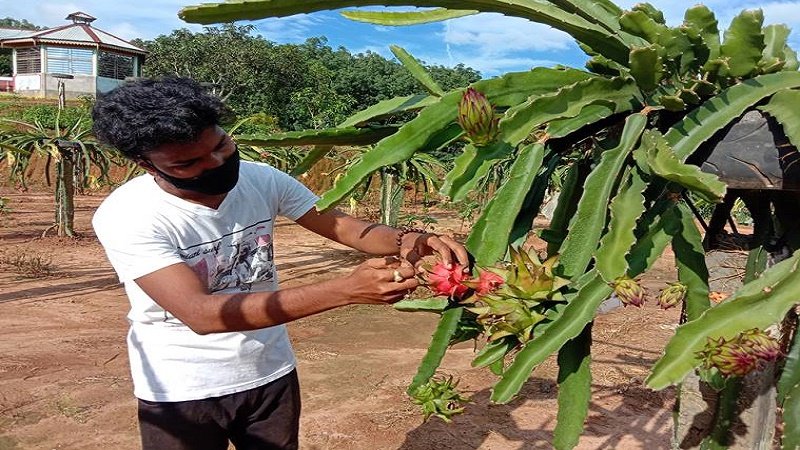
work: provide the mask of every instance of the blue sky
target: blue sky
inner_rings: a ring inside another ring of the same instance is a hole
[[[495,14],[483,14],[432,24],[407,27],[382,27],[348,21],[335,12],[327,12],[242,23],[253,23],[264,38],[281,43],[299,43],[312,36],[325,36],[332,47],[344,46],[353,53],[373,51],[390,58],[389,44],[399,45],[425,63],[451,66],[462,63],[479,70],[486,78],[509,71],[527,70],[532,67],[559,64],[581,67],[586,58],[568,35],[539,24]],[[176,15],[182,7],[201,3],[184,0],[140,0],[136,1],[82,0],[45,1],[33,0],[0,0],[0,17],[23,18],[38,25],[55,26],[65,23],[64,19],[69,12],[82,11],[97,17],[95,26],[125,39],[140,38],[149,39],[181,27],[199,31],[202,27],[182,22]],[[794,29],[790,41],[795,49],[800,49],[800,1],[706,0],[705,4],[714,10],[723,28],[742,9],[761,8],[765,14],[765,23],[785,23]],[[650,0],[652,4],[663,10],[670,25],[680,23],[684,10],[697,2],[676,0]],[[620,7],[627,8],[638,2],[633,0],[617,0]]]

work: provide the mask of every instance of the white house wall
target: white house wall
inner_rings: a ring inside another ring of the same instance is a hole
[[[23,74],[14,76],[14,88],[15,92],[25,95],[34,96],[41,96],[41,74]]]
[[[96,95],[95,77],[90,75],[73,75],[73,79],[64,79],[65,95],[68,98],[75,98],[82,95]],[[57,98],[58,92],[58,79],[47,73],[46,80],[46,98]]]

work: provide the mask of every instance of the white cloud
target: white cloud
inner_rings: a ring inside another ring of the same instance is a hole
[[[262,35],[265,39],[278,42],[302,42],[308,37],[324,35],[325,31],[323,27],[325,20],[322,15],[301,14],[293,16],[280,18],[270,18],[257,21],[252,23],[257,27],[257,32]]]
[[[765,18],[765,24],[783,23],[791,27],[795,31],[800,32],[800,2],[773,2],[762,5],[761,8],[764,12]]]
[[[497,14],[479,14],[449,21],[442,34],[445,43],[454,47],[468,47],[479,53],[487,55],[503,55],[514,52],[523,51],[540,51],[563,50],[568,48],[573,39],[565,33],[545,25],[534,23],[524,19],[504,16]]]
[[[110,27],[106,28],[100,28],[105,31],[121,39],[129,41],[136,38],[141,38],[141,36],[139,28],[130,23],[126,22],[120,22],[122,23],[117,23]]]
[[[0,15],[26,20],[39,26],[52,27],[66,24],[65,18],[69,13],[81,11],[97,18],[93,26],[126,39],[140,38],[150,39],[162,34],[168,34],[173,30],[179,28],[187,28],[197,31],[201,30],[202,26],[186,23],[178,18],[177,13],[183,7],[192,3],[185,0],[169,0],[126,2],[99,0],[74,0],[69,2],[0,0]]]

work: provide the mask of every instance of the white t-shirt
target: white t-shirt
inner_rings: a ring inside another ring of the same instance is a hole
[[[242,161],[238,183],[216,210],[186,201],[161,190],[151,175],[140,176],[122,185],[104,200],[93,217],[93,227],[125,289],[130,301],[128,347],[135,397],[150,401],[179,401],[203,399],[247,390],[270,382],[290,372],[295,367],[295,359],[284,325],[257,330],[198,335],[146,295],[133,280],[176,263],[186,263],[206,282],[211,292],[229,293],[253,291],[274,291],[279,288],[273,255],[273,227],[276,215],[295,220],[310,210],[318,198],[298,181],[269,165]]]

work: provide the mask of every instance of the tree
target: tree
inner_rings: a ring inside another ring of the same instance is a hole
[[[636,281],[671,244],[679,279],[660,296],[661,304],[682,304],[686,323],[679,327],[646,382],[653,389],[663,389],[696,372],[711,388],[718,388],[717,426],[700,444],[704,449],[727,446],[738,380],[765,360],[774,361],[781,353],[778,343],[760,331],[782,320],[797,302],[796,287],[800,280],[800,252],[763,272],[751,269],[746,285],[722,305],[710,307],[708,277],[701,237],[683,195],[687,190],[719,203],[727,187],[718,178],[686,163],[687,158],[714,143],[714,136],[749,110],[760,109],[776,120],[796,148],[800,143],[795,111],[800,89],[797,54],[787,45],[788,27],[781,25],[764,26],[761,10],[741,12],[721,36],[714,13],[702,4],[688,9],[680,27],[667,27],[662,13],[646,3],[625,11],[609,0],[554,0],[550,2],[462,1],[462,10],[444,10],[453,2],[436,0],[409,0],[385,4],[438,8],[417,12],[348,11],[347,17],[385,25],[421,23],[484,12],[496,12],[540,22],[571,34],[590,57],[586,70],[562,68],[513,73],[446,92],[417,71],[431,95],[380,102],[357,114],[348,127],[295,134],[294,139],[346,141],[346,134],[361,144],[371,135],[376,146],[325,194],[316,207],[323,210],[334,206],[376,170],[397,163],[452,136],[453,130],[470,141],[446,178],[442,191],[455,200],[466,197],[499,160],[514,158],[508,176],[478,220],[466,242],[481,273],[468,297],[425,302],[405,307],[439,311],[442,319],[408,392],[424,405],[426,413],[447,417],[459,408],[450,383],[432,377],[450,343],[485,335],[487,342],[472,364],[487,367],[500,376],[490,398],[503,404],[517,395],[533,369],[553,353],[558,355],[559,410],[553,444],[558,449],[574,447],[582,430],[590,399],[592,322],[599,305],[613,293],[627,305],[641,305],[644,293]],[[202,23],[239,18],[253,19],[376,3],[352,0],[295,3],[290,0],[257,0],[246,3],[207,4],[185,8],[180,14],[186,20]],[[793,344],[781,372],[778,399],[784,411],[783,448],[800,446],[799,344]],[[526,239],[555,169],[567,162],[567,175],[550,228],[539,232],[548,242],[547,261],[516,247]],[[402,110],[417,113],[387,137],[365,129],[367,123]]]
[[[46,178],[50,183],[51,169],[55,178],[55,212],[54,225],[44,231],[43,235],[54,227],[59,237],[74,237],[74,197],[76,188],[87,188],[96,187],[109,180],[109,170],[112,165],[122,165],[126,163],[120,156],[97,143],[90,134],[91,122],[84,117],[79,116],[67,121],[61,120],[62,110],[58,109],[54,115],[52,124],[46,121],[36,120],[29,122],[4,119],[0,119],[0,161],[6,161],[10,169],[10,176],[15,179],[24,187],[29,165],[34,158],[44,158],[46,162],[44,169]]]
[[[344,48],[332,49],[324,37],[309,38],[304,44],[275,44],[252,34],[253,27],[227,24],[218,27],[206,27],[203,32],[192,32],[184,28],[148,41],[136,40],[132,42],[150,51],[144,67],[145,76],[179,75],[192,77],[202,82],[208,82],[217,94],[221,96],[235,113],[240,116],[263,113],[276,117],[281,127],[288,130],[331,127],[357,110],[379,101],[420,91],[419,87],[400,65],[375,53],[353,55]],[[446,85],[464,80],[475,81],[480,77],[475,71],[462,66],[451,69],[440,67],[433,68],[435,78],[444,80]]]
[[[169,35],[162,35],[151,41],[135,41],[150,53],[144,68],[144,76],[158,76],[169,75],[189,77],[201,82],[208,83],[212,91],[224,100],[235,105],[241,102],[241,98],[260,77],[260,72],[264,69],[263,58],[267,55],[263,52],[271,46],[268,42],[250,35],[253,25],[241,26],[225,24],[220,27],[206,27],[203,32],[194,33],[186,29],[175,30]]]
[[[46,28],[32,24],[25,19],[16,19],[8,16],[4,18],[0,18],[0,28],[8,28],[26,30],[42,30]]]

